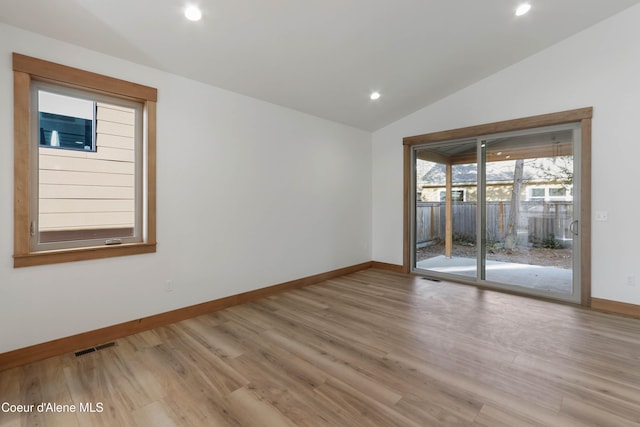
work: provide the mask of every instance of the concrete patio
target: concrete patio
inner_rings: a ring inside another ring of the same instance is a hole
[[[486,280],[506,284],[565,294],[572,294],[572,270],[560,268],[525,264],[494,261],[488,260],[486,266]],[[416,268],[471,277],[476,277],[476,259],[460,257],[454,257],[448,258],[442,255],[416,262]]]

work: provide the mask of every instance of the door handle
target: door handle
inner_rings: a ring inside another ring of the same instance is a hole
[[[576,236],[578,235],[578,230],[577,225],[578,227],[579,221],[577,220],[575,220],[570,224],[569,229],[572,234]]]

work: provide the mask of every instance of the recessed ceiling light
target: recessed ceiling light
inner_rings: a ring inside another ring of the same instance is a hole
[[[531,5],[527,3],[523,3],[525,4],[521,4],[516,10],[515,15],[517,16],[521,16],[527,13],[528,13],[531,8]]]
[[[381,94],[379,92],[375,91],[370,94],[370,99],[373,100],[378,100],[381,96]]]
[[[195,5],[191,5],[186,8],[184,13],[186,18],[190,20],[191,21],[199,21],[202,17],[202,13],[200,9],[196,6]]]

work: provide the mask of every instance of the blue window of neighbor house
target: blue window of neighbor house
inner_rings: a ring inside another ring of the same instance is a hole
[[[95,136],[95,127],[96,103],[93,101],[46,91],[38,90],[38,115],[39,145],[46,147],[85,151],[96,151]]]

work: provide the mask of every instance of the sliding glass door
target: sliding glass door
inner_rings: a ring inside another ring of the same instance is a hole
[[[576,125],[562,125],[525,131],[492,135],[457,141],[448,141],[413,147],[415,201],[413,205],[412,260],[413,270],[426,275],[576,302],[580,300],[578,253],[579,249],[579,174],[577,170],[580,143],[580,128]]]

